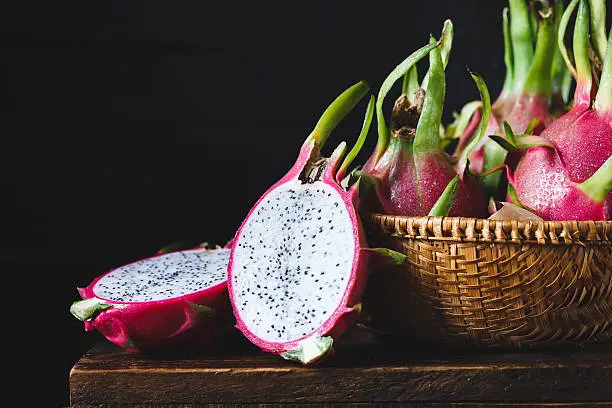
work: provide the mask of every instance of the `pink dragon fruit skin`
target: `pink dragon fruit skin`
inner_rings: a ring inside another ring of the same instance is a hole
[[[84,321],[85,331],[97,330],[109,341],[131,352],[150,351],[165,348],[198,348],[210,345],[212,330],[231,321],[231,309],[227,295],[227,282],[225,278],[211,286],[179,296],[155,300],[137,301],[113,300],[100,295],[96,286],[121,268],[117,268],[107,272],[93,280],[87,287],[77,289],[83,301],[77,302],[70,308],[74,316]],[[199,247],[191,250],[174,252],[169,254],[159,253],[152,257],[129,264],[122,267],[139,269],[143,263],[161,261],[184,254],[189,257],[191,254],[216,253],[220,258],[214,262],[222,262],[222,267],[226,268],[230,247],[210,250]]]
[[[566,167],[570,179],[575,182],[583,182],[598,170],[612,153],[612,112],[602,112],[592,109],[580,111],[580,107],[574,109],[554,123],[540,135],[555,144],[562,162]]]
[[[380,210],[387,214],[400,215],[427,215],[440,197],[448,184],[457,174],[451,163],[449,155],[444,152],[428,152],[413,161],[411,157],[406,157],[408,153],[399,149],[399,143],[392,143],[374,169],[369,172],[378,181],[378,202],[380,206]],[[460,180],[453,205],[447,215],[452,216],[483,216],[486,212],[486,201],[477,181],[472,177],[467,175]]]
[[[546,220],[591,220],[596,221],[610,219],[610,206],[605,200],[598,201],[589,196],[581,189],[579,184],[572,181],[565,166],[554,149],[549,147],[534,147],[529,149],[518,165],[513,175],[509,176],[510,182],[515,188],[521,204],[529,208],[535,213]]]
[[[610,170],[609,162],[612,158],[612,53],[612,35],[608,41],[599,88],[593,101],[594,88],[587,48],[589,37],[589,6],[586,0],[574,0],[570,5],[564,15],[565,20],[569,17],[580,1],[574,32],[574,53],[576,60],[575,68],[568,59],[568,64],[576,77],[577,85],[574,97],[574,106],[568,113],[555,121],[542,132],[541,137],[551,144],[547,147],[533,147],[527,150],[513,174],[511,183],[521,204],[533,209],[538,215],[548,220],[606,220],[612,217],[612,193],[609,186]]]

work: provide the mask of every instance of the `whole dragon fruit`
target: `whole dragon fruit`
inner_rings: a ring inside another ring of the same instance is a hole
[[[444,62],[448,60],[452,39],[452,23],[447,19],[440,42],[431,39],[430,44],[416,51],[396,67],[381,85],[377,101],[378,140],[375,150],[358,174],[362,179],[364,201],[368,210],[385,212],[389,214],[419,216],[425,215],[484,216],[487,211],[487,201],[477,181],[467,170],[467,161],[465,157],[457,163],[444,149],[440,136],[441,121],[445,95],[445,85]],[[387,128],[382,110],[384,98],[395,82],[407,72],[411,72],[417,62],[429,53],[430,67],[422,84],[425,89],[405,92],[396,100],[391,119],[391,127]],[[438,212],[438,200],[449,200],[446,195],[447,187],[454,184],[454,201],[446,211]],[[479,77],[475,76],[483,97],[488,100],[488,92]],[[476,138],[482,138],[484,129],[480,129]]]
[[[109,271],[97,278],[86,287],[77,289],[83,300],[72,303],[70,311],[76,318],[83,321],[87,331],[97,330],[110,341],[131,352],[174,347],[190,347],[197,348],[211,343],[211,330],[224,324],[231,324],[231,310],[227,295],[227,266],[230,255],[230,246],[224,248],[208,249],[204,247],[167,253],[164,249],[154,256]]]
[[[503,10],[503,31],[504,35],[506,75],[502,91],[492,106],[492,112],[485,134],[505,137],[504,122],[520,133],[538,134],[554,120],[552,102],[554,88],[556,101],[555,109],[559,112],[558,101],[569,85],[564,64],[559,64],[559,52],[554,42],[555,32],[558,28],[563,5],[561,1],[551,6],[548,1],[538,1],[533,3],[542,6],[539,10],[530,9],[526,0],[509,0],[509,8]],[[487,138],[483,138],[481,142],[469,155],[471,167],[477,173],[492,173],[482,177],[482,185],[491,196],[499,196],[501,190],[506,191],[501,184],[501,172],[490,172],[505,162],[513,168],[520,158],[520,154],[514,153],[506,160],[507,151]],[[461,155],[471,139],[477,123],[482,120],[476,105],[468,104],[462,113],[466,115],[473,115],[471,125],[462,130],[456,150],[455,155]]]
[[[597,59],[600,55],[604,65],[601,77],[593,76],[589,53],[589,24],[590,14],[597,12],[605,14],[605,6],[603,0],[591,0],[592,11],[590,11],[587,2],[580,3],[573,42],[574,46],[575,68],[569,57],[564,45],[565,21],[559,36],[559,46],[562,50],[570,70],[576,76],[576,85],[573,108],[540,135],[554,144],[562,161],[567,168],[571,180],[575,182],[585,181],[605,162],[612,152],[612,64],[611,60],[612,47],[608,44],[602,50],[601,46],[596,47]],[[597,24],[591,31],[593,40],[602,36],[594,34],[602,32],[605,40],[605,17],[604,20],[596,19],[592,25]],[[573,0],[563,17],[567,20],[578,4],[578,0]]]
[[[541,134],[541,138],[530,136],[516,138],[509,146],[528,149],[510,177],[516,200],[542,217],[551,220],[609,220],[612,213],[612,195],[610,191],[612,180],[612,92],[612,36],[608,41],[605,51],[596,51],[604,58],[601,78],[594,77],[589,55],[589,31],[590,9],[586,0],[573,0],[564,14],[559,35],[559,45],[571,71],[575,76],[577,84],[574,96],[574,104],[572,110],[555,121]],[[563,43],[564,35],[570,16],[578,5],[578,11],[575,24],[573,42],[575,66],[570,59]],[[605,7],[597,7],[598,1],[591,1],[592,11],[605,11]],[[599,33],[601,27],[597,25],[592,32]],[[596,24],[604,24],[603,20],[595,19]],[[594,33],[593,38],[599,37]]]
[[[320,151],[331,132],[342,119],[370,89],[365,83],[360,82],[345,91],[327,108],[315,128],[302,145],[298,158],[288,173],[263,194],[246,217],[236,234],[228,268],[228,289],[238,328],[254,344],[263,350],[306,364],[316,361],[330,352],[334,341],[354,322],[360,311],[360,301],[367,277],[369,255],[377,252],[366,247],[366,241],[358,213],[358,181],[344,188],[339,184],[344,172],[361,147],[373,115],[374,97],[370,99],[362,132],[355,146],[340,165],[346,146],[343,141],[328,158],[322,157]]]

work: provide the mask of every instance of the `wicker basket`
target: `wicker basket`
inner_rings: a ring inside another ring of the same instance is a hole
[[[456,217],[408,217],[373,214],[366,222],[369,243],[401,251],[409,257],[409,263],[400,267],[379,267],[371,275],[364,298],[364,305],[369,313],[372,326],[400,337],[459,346],[464,345],[513,348],[558,344],[580,344],[590,341],[604,341],[612,336],[612,222],[559,222],[503,221]]]

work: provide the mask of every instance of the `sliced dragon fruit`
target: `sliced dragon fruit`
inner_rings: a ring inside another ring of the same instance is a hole
[[[290,171],[261,197],[246,217],[236,235],[228,269],[228,288],[238,329],[254,344],[263,350],[306,364],[313,362],[328,354],[335,339],[354,322],[360,310],[360,299],[366,282],[368,250],[357,210],[358,202],[358,182],[345,189],[339,184],[344,172],[362,145],[373,114],[374,98],[370,99],[362,133],[356,145],[340,165],[346,146],[343,141],[328,159],[320,156],[320,150],[331,132],[341,120],[370,89],[361,81],[344,92],[326,110],[314,130],[302,145],[298,159]]]
[[[168,253],[163,249],[155,256],[128,264],[112,270],[98,277],[87,287],[78,289],[83,300],[74,302],[69,310],[77,319],[84,321],[86,331],[97,330],[110,341],[129,351],[136,352],[166,347],[207,345],[211,341],[211,329],[227,322],[231,323],[231,309],[227,295],[227,266],[230,255],[230,247],[211,249],[204,247]]]

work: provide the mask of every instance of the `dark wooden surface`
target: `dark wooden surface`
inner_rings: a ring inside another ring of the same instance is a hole
[[[72,407],[137,408],[170,408],[278,406],[307,407],[323,406],[388,407],[526,407],[549,406],[580,407],[612,407],[612,347],[608,345],[550,350],[502,352],[458,350],[437,350],[413,344],[402,347],[377,342],[349,341],[337,345],[336,354],[317,366],[303,367],[263,353],[241,341],[229,343],[212,352],[171,353],[140,355],[130,354],[107,342],[96,345],[77,362],[70,373],[70,396]]]

